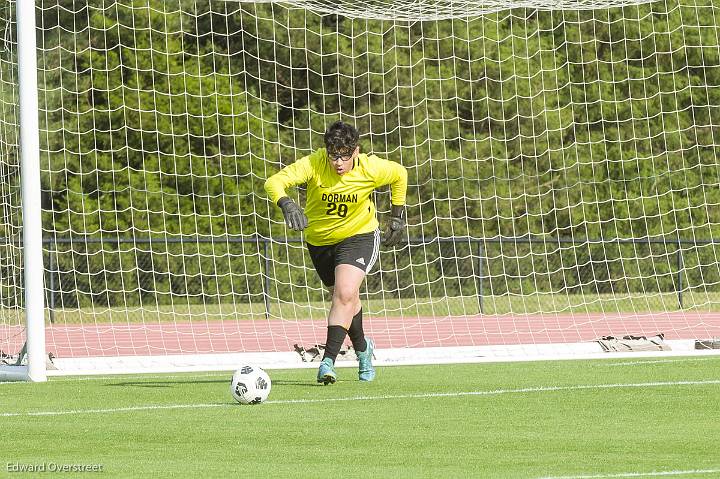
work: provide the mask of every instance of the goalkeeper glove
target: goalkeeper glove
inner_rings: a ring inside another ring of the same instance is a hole
[[[302,209],[289,197],[282,197],[277,204],[281,209],[288,227],[296,231],[303,231],[308,225],[308,220]]]
[[[388,221],[383,240],[383,243],[388,246],[394,246],[399,243],[403,236],[405,225],[405,209],[404,205],[392,205],[391,209],[391,213]]]

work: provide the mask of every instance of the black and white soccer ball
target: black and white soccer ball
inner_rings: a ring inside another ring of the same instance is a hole
[[[266,400],[269,395],[271,388],[271,380],[267,373],[262,369],[253,365],[244,365],[234,372],[230,385],[230,391],[235,400],[242,404],[259,404]]]

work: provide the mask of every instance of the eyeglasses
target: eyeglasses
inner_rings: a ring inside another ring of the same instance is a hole
[[[340,155],[330,155],[330,161],[333,162],[341,161],[344,162],[342,163],[351,161],[353,159],[353,155],[346,156]]]
[[[344,155],[332,152],[328,152],[329,161],[334,162],[340,161],[344,162],[348,162],[352,160],[354,155],[354,152],[349,154],[350,155]]]

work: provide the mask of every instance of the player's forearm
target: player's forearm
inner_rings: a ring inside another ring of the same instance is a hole
[[[401,165],[396,163],[397,176],[395,181],[391,183],[391,201],[392,205],[404,205],[406,201],[408,178],[407,169]]]
[[[312,169],[309,157],[305,157],[289,165],[267,179],[264,185],[270,199],[276,204],[283,197],[288,196],[286,189],[290,187],[306,183],[312,175]]]
[[[286,188],[292,185],[286,183],[283,179],[279,173],[268,178],[265,182],[264,187],[270,199],[273,203],[277,204],[280,199],[288,196],[286,192]]]

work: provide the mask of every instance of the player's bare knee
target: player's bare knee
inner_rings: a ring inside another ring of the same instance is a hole
[[[352,288],[340,287],[336,286],[333,293],[333,302],[346,307],[349,307],[357,304],[358,298],[358,292]]]

